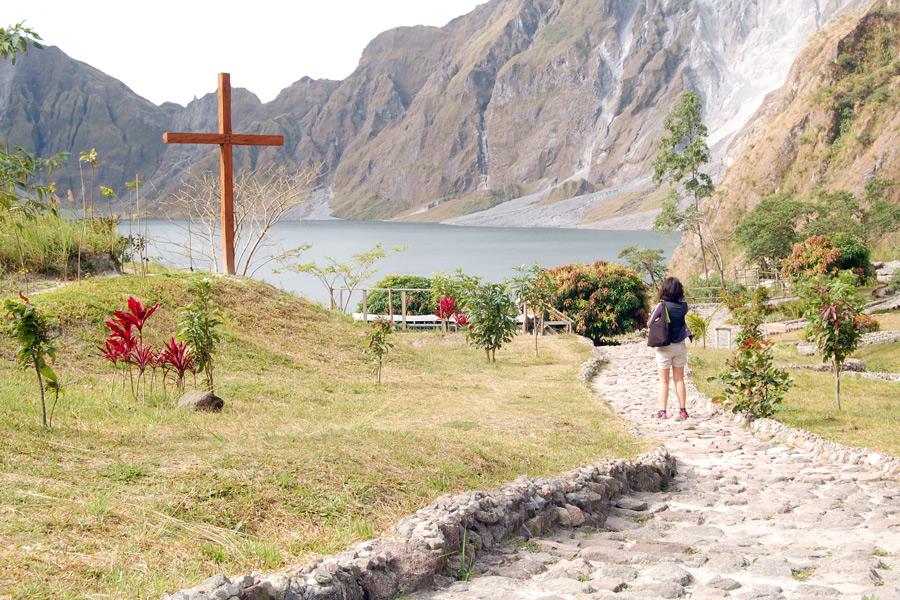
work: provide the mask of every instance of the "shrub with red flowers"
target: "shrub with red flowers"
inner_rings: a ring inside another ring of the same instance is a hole
[[[827,236],[814,235],[799,243],[794,244],[791,254],[782,261],[781,273],[783,278],[790,281],[796,281],[803,278],[835,273],[839,269],[838,264],[842,254],[841,250],[835,246]]]
[[[456,298],[444,294],[438,301],[434,314],[441,320],[442,328],[442,334],[448,331],[451,320],[461,327],[465,327],[468,323],[467,315],[459,309]]]
[[[598,343],[613,336],[637,330],[646,326],[648,311],[647,289],[640,274],[622,265],[603,261],[598,261],[591,264],[567,264],[549,270],[556,288],[553,305],[574,320],[576,332]]]
[[[771,342],[763,339],[761,329],[763,319],[768,310],[768,294],[764,288],[757,288],[752,295],[741,292],[728,297],[726,303],[732,311],[733,320],[740,325],[737,341],[737,351],[726,361],[724,371],[710,380],[718,380],[723,386],[723,393],[715,398],[734,413],[745,413],[753,417],[772,417],[793,383],[787,372],[775,366]]]

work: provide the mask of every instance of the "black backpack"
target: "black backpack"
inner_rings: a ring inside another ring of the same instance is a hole
[[[669,336],[669,324],[670,320],[668,310],[665,302],[661,302],[662,311],[653,311],[656,315],[648,325],[648,341],[647,343],[649,347],[662,347],[670,345]]]

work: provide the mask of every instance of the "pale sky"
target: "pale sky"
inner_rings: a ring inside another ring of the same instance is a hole
[[[342,79],[352,72],[365,45],[380,32],[393,27],[420,24],[441,26],[486,0],[186,0],[93,0],[85,3],[68,0],[30,0],[18,2],[3,0],[0,10],[0,27],[22,21],[40,34],[47,44],[55,45],[74,58],[87,63],[120,80],[141,95],[158,104],[170,100],[182,104],[215,89],[217,72],[231,72],[232,85],[248,88],[266,102],[274,98],[280,90],[302,77]]]

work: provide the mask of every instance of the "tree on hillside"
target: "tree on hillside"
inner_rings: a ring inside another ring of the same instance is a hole
[[[660,286],[666,271],[666,267],[663,250],[659,249],[646,249],[635,246],[629,246],[619,253],[618,258],[624,259],[629,267],[637,271],[646,273],[650,280],[654,289],[656,289]]]
[[[857,236],[874,245],[886,234],[900,230],[900,205],[890,197],[895,182],[875,178],[867,183],[862,199],[847,191],[820,191],[811,206],[809,219],[803,230],[804,237],[815,236],[832,236],[838,233],[849,233]]]
[[[712,195],[715,189],[710,176],[702,170],[710,160],[710,152],[706,140],[708,132],[702,120],[702,101],[694,91],[686,91],[664,121],[665,134],[658,144],[659,152],[653,164],[654,169],[653,180],[658,183],[666,180],[672,187],[654,224],[655,229],[668,232],[679,231],[691,233],[697,238],[700,247],[705,277],[709,277],[709,255],[713,259],[720,276],[724,279],[724,269],[715,239],[708,233],[702,203]],[[687,206],[682,210],[683,201],[687,201]]]
[[[797,221],[812,210],[809,206],[793,200],[786,194],[773,194],[765,198],[758,204],[743,218],[735,233],[736,240],[743,247],[747,261],[758,264],[761,269],[768,271],[778,268],[780,261],[790,255],[794,244],[802,240],[797,230]]]

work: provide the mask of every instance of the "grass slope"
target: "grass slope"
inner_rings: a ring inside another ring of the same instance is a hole
[[[371,383],[370,368],[361,352],[364,330],[350,321],[261,283],[216,278],[216,295],[225,310],[224,342],[217,368],[218,392],[227,400],[220,415],[186,413],[158,395],[141,402],[109,392],[110,371],[95,358],[93,347],[103,337],[102,320],[131,294],[163,305],[147,327],[154,342],[174,329],[178,306],[186,301],[187,274],[163,273],[148,277],[124,276],[83,282],[35,296],[35,304],[60,316],[65,333],[57,365],[70,387],[52,433],[40,429],[31,374],[15,370],[9,340],[0,341],[0,593],[29,598],[152,597],[189,585],[213,573],[282,568],[384,532],[394,521],[446,492],[496,485],[520,475],[553,473],[603,457],[631,455],[645,448],[604,405],[597,404],[576,380],[578,367],[591,351],[571,336],[542,339],[542,355],[535,359],[529,340],[523,337],[498,353],[498,364],[490,365],[458,335],[443,339],[432,334],[400,335],[380,388]]]
[[[837,411],[834,400],[834,378],[830,372],[790,370],[794,383],[775,418],[789,425],[814,432],[839,443],[900,455],[900,437],[897,433],[900,422],[900,405],[897,401],[900,384],[889,381],[866,379],[847,373],[842,376],[841,411]],[[694,381],[703,392],[712,397],[721,392],[719,383],[706,381],[719,371],[730,352],[725,350],[705,349],[694,347],[691,351],[691,364]],[[870,371],[900,372],[900,345],[895,343],[861,347],[853,356],[862,360]],[[777,364],[820,364],[818,357],[803,357],[797,354],[795,342],[780,342],[775,347],[774,353]]]

